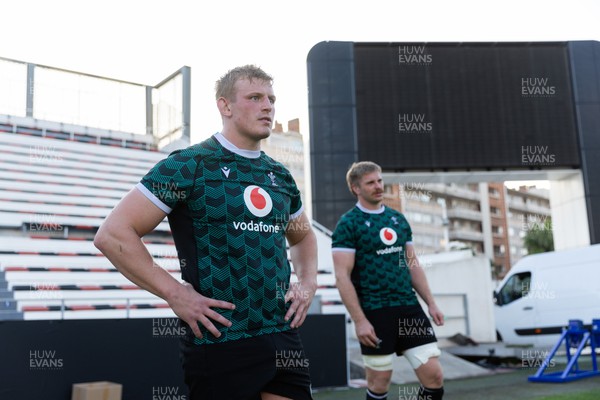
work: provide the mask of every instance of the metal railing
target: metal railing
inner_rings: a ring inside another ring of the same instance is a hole
[[[127,297],[109,298],[92,297],[88,298],[64,298],[56,299],[52,298],[38,299],[24,299],[4,298],[0,299],[0,304],[6,301],[13,302],[16,306],[14,310],[0,309],[0,320],[18,319],[5,317],[10,314],[22,314],[28,311],[22,311],[23,305],[18,303],[28,302],[26,303],[37,302],[44,306],[56,307],[58,304],[60,309],[44,311],[29,311],[32,312],[41,312],[60,313],[60,317],[44,318],[38,318],[41,319],[64,320],[66,312],[72,312],[76,313],[84,311],[92,312],[107,311],[120,311],[125,312],[123,318],[127,319],[131,318],[131,310],[140,310],[134,306],[146,301],[150,300],[155,302],[154,305],[158,304],[163,305],[168,303],[161,301],[156,302],[160,298],[154,297]],[[458,313],[450,311],[445,317],[446,322],[456,320],[463,321],[464,330],[464,334],[469,336],[471,331],[467,297],[466,293],[451,293],[449,294],[433,294],[443,309],[454,309],[456,312],[456,305],[453,307],[444,307],[444,303],[448,303],[447,299],[458,299],[460,304]],[[107,308],[76,310],[70,310],[69,308],[75,306],[91,306],[112,307]],[[142,308],[145,309],[165,310],[164,306],[159,308]],[[316,310],[321,307],[313,307],[312,312],[321,313]],[[92,301],[102,301],[102,304],[91,304]],[[320,296],[315,296],[315,301],[321,301]]]
[[[168,304],[156,297],[117,297],[113,298],[101,297],[85,297],[83,298],[46,298],[24,299],[4,298],[0,299],[0,304],[10,302],[15,304],[15,309],[0,309],[0,320],[15,319],[6,317],[7,315],[16,314],[22,314],[27,311],[23,311],[24,307],[32,306],[29,304],[24,305],[21,303],[40,303],[40,306],[54,307],[59,306],[59,309],[53,309],[45,311],[29,311],[30,312],[43,312],[60,313],[60,317],[44,318],[39,319],[57,319],[64,320],[66,312],[76,312],[88,311],[92,312],[105,311],[119,311],[124,312],[124,318],[128,319],[131,318],[131,310],[149,309],[162,310],[166,307],[151,307],[137,308],[136,306],[141,304],[162,305]],[[72,307],[102,307],[95,309],[69,309]],[[103,302],[94,305],[90,302]],[[142,303],[145,301],[153,301],[150,303]]]

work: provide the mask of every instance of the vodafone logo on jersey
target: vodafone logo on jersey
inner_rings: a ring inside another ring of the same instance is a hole
[[[246,207],[255,217],[265,217],[272,211],[273,203],[269,193],[260,187],[255,185],[252,185],[245,188],[243,196]],[[249,231],[265,233],[280,233],[280,226],[266,223],[261,220],[252,220],[248,221],[233,221],[233,228],[236,230]]]
[[[383,243],[387,246],[391,246],[386,248],[377,250],[376,253],[379,255],[386,255],[388,254],[402,252],[404,246],[392,246],[397,241],[398,237],[396,231],[389,227],[385,227],[380,230],[380,238]]]
[[[263,217],[267,215],[271,212],[273,204],[270,195],[265,190],[258,186],[252,185],[247,187],[244,191],[244,201],[248,209],[251,213],[257,217]]]
[[[380,238],[385,245],[392,245],[396,242],[397,238],[397,234],[393,229],[386,227],[385,227],[380,230]]]

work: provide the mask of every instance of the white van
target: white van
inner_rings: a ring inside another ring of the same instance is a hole
[[[570,319],[581,319],[586,326],[591,325],[593,319],[600,319],[600,244],[583,248],[544,253],[527,256],[517,262],[501,282],[494,294],[496,327],[499,339],[507,344],[528,345],[545,348],[554,346],[560,337],[563,327],[567,326]]]

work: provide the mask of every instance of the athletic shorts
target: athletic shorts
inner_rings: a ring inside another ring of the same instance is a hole
[[[419,304],[414,306],[400,306],[383,308],[375,310],[365,311],[365,316],[374,328],[375,333],[381,342],[378,348],[364,346],[361,342],[361,353],[364,355],[388,355],[394,353],[400,355],[406,350],[437,341],[434,331],[429,319]]]
[[[188,400],[261,400],[260,392],[266,392],[297,400],[311,400],[311,385],[308,364],[299,335],[296,329],[227,342],[201,345],[195,345],[184,339],[180,343],[180,356],[184,372],[184,379],[190,393]]]

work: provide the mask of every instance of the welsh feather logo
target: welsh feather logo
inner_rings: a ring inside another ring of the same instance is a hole
[[[271,198],[269,194],[263,189],[254,185],[252,185],[247,187],[244,191],[244,199],[246,206],[251,213],[257,217],[263,217],[267,215],[271,212],[273,203]]]
[[[393,229],[386,227],[385,227],[380,230],[380,237],[382,241],[385,245],[392,245],[396,242],[397,238],[397,234]]]

